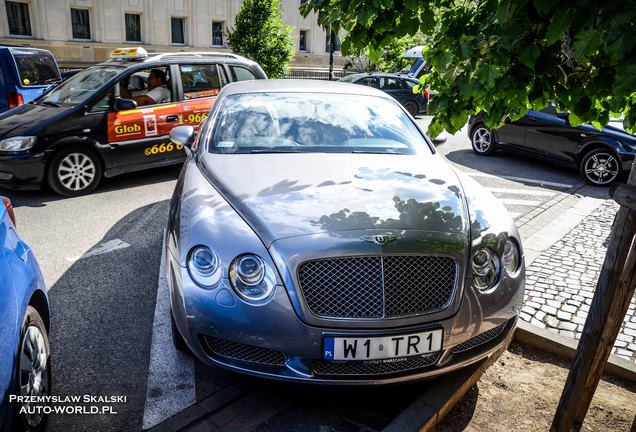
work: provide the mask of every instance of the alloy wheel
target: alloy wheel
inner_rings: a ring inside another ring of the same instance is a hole
[[[485,127],[479,127],[473,132],[472,141],[473,149],[480,154],[488,154],[492,150],[492,146],[493,142],[492,135]]]
[[[48,357],[45,338],[40,329],[34,326],[29,326],[26,330],[20,347],[19,380],[20,396],[45,396],[49,394],[49,380]],[[28,407],[37,405],[38,404],[25,403],[26,413],[24,417],[27,423],[31,427],[37,427],[42,423],[43,417],[43,413],[39,410],[30,411]]]
[[[607,185],[613,182],[617,177],[619,173],[619,163],[613,155],[605,152],[597,152],[586,158],[584,165],[584,173],[587,179],[592,183],[598,185]]]
[[[88,187],[93,181],[96,175],[96,167],[94,162],[90,157],[83,153],[70,153],[63,158],[60,162],[57,169],[57,176],[61,185],[72,191],[80,191]]]

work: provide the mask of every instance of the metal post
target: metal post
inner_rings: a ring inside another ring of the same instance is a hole
[[[332,81],[334,80],[333,65],[333,60],[335,48],[335,35],[334,31],[330,28],[330,34],[329,55],[329,80]]]

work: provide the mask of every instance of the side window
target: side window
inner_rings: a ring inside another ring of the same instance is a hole
[[[195,64],[193,65],[180,65],[179,68],[184,94],[184,100],[196,99],[201,98],[216,96],[221,88],[227,83],[225,73],[222,68],[215,64]]]
[[[170,89],[170,81],[169,68],[164,66],[159,66],[151,68],[137,71],[121,80],[120,83],[120,94],[122,98],[133,99],[140,105],[151,105],[167,103],[173,100]],[[149,98],[141,98],[146,95]]]
[[[363,85],[376,88],[378,87],[377,80],[374,78],[370,77],[368,78],[364,78],[358,81],[357,80],[357,84]]]
[[[259,78],[249,69],[241,66],[233,65],[229,65],[232,76],[233,81],[255,80]]]
[[[399,89],[401,88],[400,84],[397,79],[393,78],[386,77],[382,77],[381,79],[380,77],[380,87],[378,87],[382,90],[394,90]]]

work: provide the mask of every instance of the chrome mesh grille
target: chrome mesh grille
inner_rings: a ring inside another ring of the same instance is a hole
[[[436,312],[445,309],[451,302],[457,278],[457,266],[454,258],[417,255],[411,256],[360,257],[335,258],[303,262],[298,269],[299,285],[308,307],[315,316],[326,318],[360,318],[364,319],[399,318]]]
[[[425,368],[434,365],[441,356],[437,353],[420,356],[411,357],[399,362],[372,363],[368,363],[349,361],[312,361],[312,368],[316,375],[347,376],[364,376],[389,374]]]
[[[479,334],[458,345],[453,348],[453,353],[457,353],[466,351],[488,342],[497,337],[504,329],[507,323],[505,322],[485,332]]]
[[[238,343],[222,339],[205,336],[203,338],[213,354],[231,359],[268,366],[284,366],[287,361],[285,354],[275,350]]]

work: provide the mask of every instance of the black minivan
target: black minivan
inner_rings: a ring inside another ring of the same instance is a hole
[[[32,101],[43,93],[53,84],[58,83],[62,80],[57,63],[53,55],[47,50],[28,47],[0,46],[0,113]]]
[[[231,82],[245,80],[266,79],[265,73],[257,63],[240,56],[228,53],[202,52],[148,53],[142,48],[121,48],[114,51],[108,61],[88,68],[75,74],[36,100],[0,115],[0,186],[17,189],[36,189],[46,184],[59,195],[74,196],[90,193],[104,176],[109,177],[128,172],[180,163],[186,158],[183,148],[170,142],[168,135],[172,128],[179,125],[191,125],[196,128],[207,116],[221,87]],[[158,75],[162,76],[165,97],[157,103],[139,106],[130,98],[148,91],[151,86],[149,81]]]

